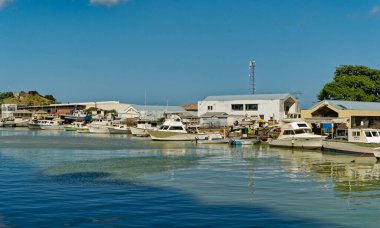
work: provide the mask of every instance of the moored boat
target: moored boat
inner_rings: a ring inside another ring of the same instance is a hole
[[[320,149],[322,146],[322,142],[325,136],[316,135],[312,133],[311,127],[305,122],[291,122],[285,124],[281,126],[281,130],[280,134],[277,139],[272,139],[269,143],[270,146],[287,147],[293,148],[312,149]]]
[[[109,128],[112,127],[112,121],[108,120],[96,120],[87,125],[89,130],[89,133],[108,134],[110,133]]]
[[[38,124],[42,130],[63,130],[64,128],[64,126],[61,119],[54,119],[52,120],[47,120],[39,121]]]
[[[88,133],[88,127],[84,124],[86,123],[80,122],[74,121],[76,122],[71,123],[71,124],[64,127],[65,131],[76,131],[80,130],[83,131],[87,131]]]
[[[204,140],[207,138],[207,134],[203,133],[199,133],[198,129],[195,127],[185,126],[182,122],[180,117],[176,115],[174,115],[167,119],[164,123],[159,129],[155,130],[148,130],[148,134],[149,133],[152,140],[159,141],[187,141]]]
[[[326,153],[344,154],[356,156],[376,157],[378,160],[380,157],[380,134],[379,130],[375,129],[348,129],[347,140],[326,140],[323,142],[322,151]]]
[[[131,132],[130,128],[127,125],[123,124],[119,124],[117,125],[109,128],[110,135],[111,134],[130,134]]]
[[[230,142],[230,140],[228,139],[222,138],[224,137],[220,134],[218,133],[214,133],[212,134],[208,134],[204,140],[196,140],[196,143],[201,144],[226,144]]]
[[[139,120],[136,127],[130,127],[131,134],[134,136],[144,137],[148,137],[149,135],[148,130],[153,130],[157,129],[157,123],[156,121],[146,120]]]
[[[252,145],[258,142],[258,140],[256,139],[232,139],[228,142],[232,145]]]

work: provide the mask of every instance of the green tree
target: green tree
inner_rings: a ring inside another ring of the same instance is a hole
[[[372,69],[366,66],[362,66],[342,65],[336,69],[334,76],[334,80],[323,87],[318,96],[318,100],[337,100],[360,101],[380,101],[380,70]]]
[[[3,100],[4,99],[13,97],[13,92],[3,92],[5,93],[0,93],[0,100]]]
[[[46,95],[43,97],[47,99],[55,102],[56,100],[53,95]]]

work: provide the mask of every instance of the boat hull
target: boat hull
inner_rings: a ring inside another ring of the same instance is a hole
[[[77,131],[77,128],[73,127],[64,127],[64,130],[67,131]]]
[[[231,145],[252,145],[256,143],[258,141],[256,140],[243,140],[245,139],[241,140],[241,139],[239,140],[235,140],[231,141]]]
[[[104,126],[88,126],[89,130],[88,132],[91,133],[104,134],[108,134],[110,133],[109,128],[110,127]]]
[[[225,144],[229,143],[229,140],[227,139],[220,139],[216,140],[198,140],[197,143],[200,144]]]
[[[60,125],[42,125],[39,127],[43,130],[63,130],[64,128],[64,126]]]
[[[375,156],[374,151],[375,147],[374,145],[357,143],[347,142],[326,141],[324,141],[323,144],[322,151],[326,153],[342,154],[365,157],[373,157]]]
[[[16,125],[14,121],[6,121],[3,123],[3,127],[15,127]]]
[[[36,130],[41,130],[41,126],[37,124],[33,123],[29,123],[28,126],[29,129]]]
[[[157,141],[190,141],[205,140],[208,136],[209,135],[203,134],[184,133],[167,131],[153,130],[148,130],[148,132],[150,135],[152,140]]]
[[[127,129],[120,129],[110,128],[109,131],[110,134],[130,134],[131,132],[131,130]]]
[[[270,146],[283,147],[297,148],[308,149],[320,149],[322,146],[323,137],[313,138],[296,138],[288,137],[290,138],[274,139],[270,142],[269,143]]]
[[[134,136],[147,137],[149,136],[148,130],[146,129],[139,128],[135,127],[130,127],[131,134]]]

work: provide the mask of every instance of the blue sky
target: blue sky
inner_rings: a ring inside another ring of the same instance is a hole
[[[38,90],[43,94],[53,94],[62,102],[105,100],[118,100],[128,103],[144,103],[144,94],[146,90],[148,104],[166,104],[173,105],[195,102],[209,95],[248,94],[248,61],[256,60],[257,93],[281,93],[293,91],[301,91],[300,99],[304,107],[312,104],[316,99],[316,95],[326,82],[331,81],[336,67],[345,64],[366,65],[380,70],[380,1],[321,0],[315,1],[292,0],[288,1],[221,0],[0,0],[0,91]]]

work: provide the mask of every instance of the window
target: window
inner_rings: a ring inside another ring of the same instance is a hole
[[[245,107],[246,110],[253,111],[257,111],[258,109],[258,104],[246,104]]]
[[[290,130],[285,130],[283,134],[284,135],[294,135],[294,132]]]
[[[231,106],[232,110],[242,111],[244,108],[243,104],[232,104]]]
[[[184,129],[180,126],[171,126],[169,130],[182,130]]]
[[[300,123],[296,125],[298,125],[298,127],[308,127],[307,124],[301,123]]]
[[[357,137],[355,136],[360,136],[360,131],[353,131],[352,134],[352,136]]]
[[[208,106],[208,110],[211,111],[213,110],[213,106]]]
[[[170,126],[166,126],[164,125],[160,128],[163,130],[167,130],[169,127]]]
[[[297,129],[296,131],[295,129],[295,134],[300,134],[307,133],[303,130],[305,129]]]
[[[380,135],[379,136],[379,132],[375,131],[372,131],[373,138],[374,137],[379,137]]]
[[[367,131],[365,133],[366,137],[372,137],[371,132]]]

